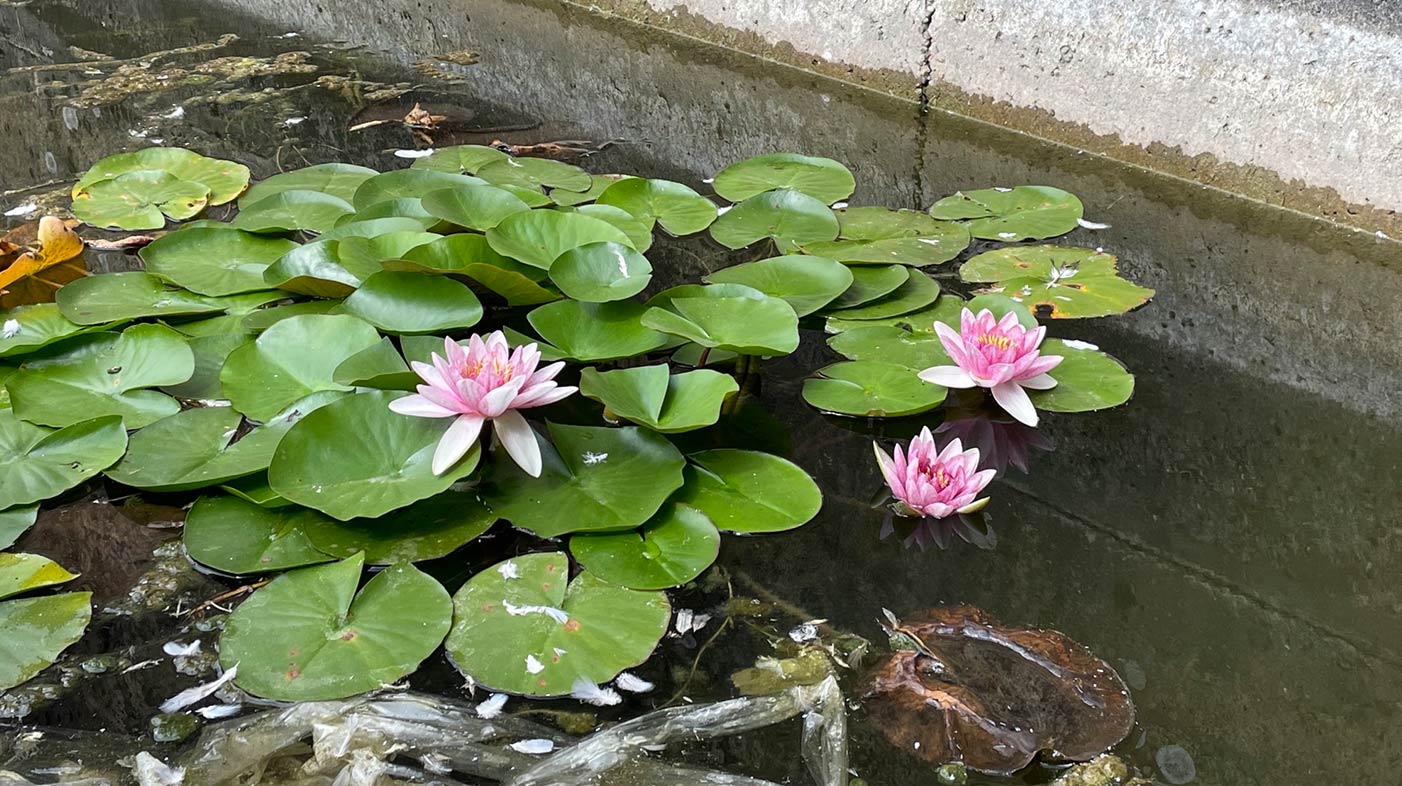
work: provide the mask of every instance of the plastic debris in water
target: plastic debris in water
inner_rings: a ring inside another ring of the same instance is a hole
[[[613,706],[621,703],[622,699],[618,692],[610,688],[606,688],[593,683],[585,678],[580,677],[572,685],[571,698],[596,706]]]
[[[645,693],[654,689],[654,684],[626,671],[619,674],[616,680],[617,687],[622,690],[633,693]]]
[[[487,699],[481,702],[476,706],[475,713],[479,719],[489,720],[500,716],[508,699],[507,694],[496,693],[492,695]]]
[[[30,215],[38,211],[38,205],[32,202],[28,202],[5,211],[3,215],[7,217],[17,217]]]
[[[133,774],[140,786],[178,786],[184,782],[185,776],[185,768],[169,766],[145,751],[141,751],[136,756],[132,765]]]
[[[800,625],[789,631],[788,635],[790,639],[797,643],[802,643],[818,639],[818,627],[813,623],[809,622]]]
[[[522,753],[540,755],[551,753],[555,747],[555,743],[548,739],[528,739],[513,743],[509,746],[512,750]]]

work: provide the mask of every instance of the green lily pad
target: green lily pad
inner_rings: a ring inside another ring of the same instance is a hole
[[[608,188],[614,184],[623,180],[636,179],[635,176],[619,174],[593,174],[589,189],[577,192],[560,189],[553,190],[549,196],[549,201],[560,206],[575,206],[593,202]],[[530,203],[526,195],[522,195],[523,199]],[[541,205],[532,204],[535,208]]]
[[[168,284],[159,277],[149,273],[131,271],[88,276],[69,283],[57,292],[56,303],[64,317],[79,325],[95,325],[146,317],[167,317],[216,313],[253,307],[285,297],[282,293],[266,290],[222,297],[198,295]]]
[[[575,532],[629,529],[646,522],[682,482],[683,457],[664,437],[650,430],[635,427],[611,428],[560,425],[551,423],[549,429],[554,444],[539,437],[543,468],[539,478],[527,476],[498,446],[494,449],[494,471],[484,500],[502,518],[543,538]]]
[[[767,238],[783,243],[802,245],[836,239],[839,229],[838,219],[824,202],[797,191],[782,189],[775,191],[766,191],[736,204],[717,218],[710,228],[712,239],[729,248],[738,249]]]
[[[126,456],[106,472],[109,478],[132,487],[156,491],[181,491],[215,485],[266,470],[279,441],[291,426],[291,421],[278,422],[253,429],[236,441],[232,441],[242,423],[242,416],[226,407],[206,407],[185,410],[147,426],[131,436]]]
[[[300,230],[321,233],[335,227],[338,220],[355,212],[355,207],[342,198],[317,191],[289,190],[273,194],[243,207],[232,223],[234,227],[251,232],[278,232]]]
[[[669,233],[676,236],[689,235],[706,229],[718,217],[715,204],[689,187],[669,180],[634,178],[626,178],[609,185],[596,199],[596,204],[614,206],[622,209],[648,224],[658,223]]]
[[[1087,345],[1055,339],[1045,339],[1040,349],[1043,355],[1060,355],[1066,359],[1048,373],[1059,383],[1050,390],[1029,390],[1028,393],[1036,409],[1055,412],[1083,412],[1105,409],[1126,403],[1134,392],[1134,377],[1116,359]]]
[[[926,236],[931,237],[938,236],[948,231],[952,227],[964,233],[967,242],[967,230],[961,226],[938,220],[923,212],[905,209],[893,209],[877,206],[848,207],[836,211],[841,226],[840,237],[847,240],[863,241]]]
[[[540,269],[549,270],[553,262],[568,250],[593,243],[612,242],[631,247],[631,242],[624,232],[606,221],[580,214],[547,210],[533,211],[509,215],[487,232],[487,239],[492,249],[503,255]]]
[[[727,397],[738,391],[738,383],[728,375],[704,369],[672,375],[666,363],[601,372],[593,368],[585,368],[581,373],[580,392],[584,396],[602,403],[611,417],[625,419],[663,433],[676,433],[693,430],[714,424],[719,418],[721,407]]]
[[[360,317],[386,333],[429,333],[469,327],[481,320],[483,313],[482,304],[466,285],[445,277],[406,272],[382,271],[366,278],[361,286],[343,302],[345,313]]]
[[[402,216],[385,216],[374,218],[359,218],[360,213],[345,216],[336,227],[319,235],[317,239],[322,241],[341,240],[352,237],[375,237],[394,232],[416,232],[425,230],[423,220]],[[396,200],[387,200],[385,204],[392,203]]]
[[[632,301],[619,301],[597,304],[566,299],[538,307],[528,314],[528,321],[544,341],[557,348],[568,358],[588,362],[594,362],[632,357],[662,348],[669,342],[665,335],[643,325],[642,320],[647,307]]]
[[[445,474],[435,477],[430,468],[435,447],[453,420],[412,417],[391,412],[387,405],[402,394],[376,391],[351,395],[319,408],[300,419],[280,442],[268,472],[271,488],[289,501],[316,509],[342,521],[358,517],[376,517],[444,491],[455,482],[471,473],[479,461],[480,449],[475,447]]]
[[[853,307],[871,302],[890,294],[906,283],[910,277],[910,271],[903,265],[890,265],[882,267],[855,267],[850,269],[853,276],[853,284],[831,303],[832,307],[837,309]]]
[[[340,385],[391,390],[411,390],[422,381],[409,367],[390,339],[386,337],[375,344],[348,357],[337,366],[332,375],[333,382]]]
[[[203,496],[189,509],[183,533],[185,547],[191,558],[214,569],[235,575],[244,575],[284,570],[331,561],[334,557],[318,550],[305,533],[312,523],[326,518],[315,511],[298,507],[268,509],[240,498],[229,496]]]
[[[1153,290],[1139,286],[1118,276],[1115,255],[1084,248],[1067,248],[1052,246],[1015,246],[982,253],[968,260],[960,269],[961,278],[966,282],[994,284],[987,291],[1002,294],[1028,307],[1044,318],[1076,318],[1097,317],[1125,313],[1143,305],[1155,294]]]
[[[324,390],[347,391],[351,388],[333,382],[334,371],[345,359],[377,343],[381,337],[374,328],[357,317],[345,315],[308,315],[292,317],[278,322],[262,333],[256,340],[237,349],[230,354],[221,371],[221,383],[234,408],[256,421],[267,421],[298,400],[314,392]]]
[[[719,530],[742,533],[762,533],[784,531],[801,526],[817,515],[822,505],[822,494],[811,477],[793,462],[758,450],[715,449],[689,455],[685,486],[675,497],[676,502],[691,506],[703,512]]]
[[[970,238],[967,230],[957,223],[945,223],[943,233],[934,236],[905,237],[871,240],[840,240],[805,244],[802,249],[807,253],[834,259],[847,264],[898,264],[915,267],[921,267],[940,264],[955,258],[969,246]]]
[[[614,585],[586,572],[569,581],[569,561],[563,552],[529,554],[507,560],[472,577],[454,596],[453,626],[445,645],[456,667],[480,686],[496,691],[540,697],[568,695],[580,679],[598,685],[647,660],[667,630],[672,612],[665,593],[630,589]]]
[[[490,185],[467,185],[446,189],[442,189],[425,194],[422,199],[423,208],[435,217],[469,229],[484,231],[491,229],[509,215],[530,210],[530,206],[508,190]]]
[[[220,296],[268,289],[262,275],[267,267],[299,245],[287,239],[265,237],[235,229],[187,228],[158,238],[140,251],[140,257],[145,263],[147,271],[188,290],[204,295]]]
[[[1030,329],[1037,327],[1038,321],[1027,306],[1004,295],[993,293],[986,293],[975,296],[964,307],[976,314],[983,310],[989,310],[998,320],[1010,312],[1017,313],[1019,323],[1024,327]],[[959,309],[940,320],[957,329],[960,325],[963,309]]]
[[[410,168],[423,169],[460,174],[472,174],[487,164],[507,159],[507,154],[493,147],[478,145],[460,145],[435,149],[430,155],[415,160]]]
[[[420,230],[428,231],[446,223],[427,211],[419,197],[401,197],[378,202],[353,214],[341,217],[337,222],[337,227],[352,224],[363,224],[367,222],[388,219],[404,220],[412,224]],[[411,231],[406,223],[403,231]]]
[[[337,261],[354,275],[363,280],[383,270],[385,261],[400,258],[417,248],[441,240],[442,236],[431,232],[414,231],[410,232],[392,232],[372,237],[350,237],[337,241],[334,250]]]
[[[838,319],[853,320],[882,319],[901,315],[922,309],[935,303],[940,294],[940,286],[935,280],[917,269],[909,269],[908,280],[891,293],[879,299],[868,302],[858,306],[828,311],[827,315]]]
[[[853,272],[847,267],[828,258],[800,255],[785,255],[728,267],[710,274],[704,279],[709,283],[733,283],[748,286],[770,296],[784,299],[800,317],[816,312],[850,289],[854,282]]]
[[[239,329],[234,332],[192,337],[187,342],[194,359],[194,371],[187,381],[173,385],[160,386],[161,391],[177,398],[188,400],[220,400],[225,398],[219,377],[221,369],[229,354],[254,338],[252,334]]]
[[[471,176],[420,168],[386,172],[365,180],[357,189],[351,201],[356,210],[363,210],[379,202],[405,197],[418,198],[435,190],[471,185],[480,185],[484,183],[482,179]]]
[[[412,673],[441,644],[452,622],[452,601],[446,590],[434,579],[408,564],[397,564],[380,572],[357,594],[364,559],[358,555],[344,561],[305,568],[284,574],[257,591],[230,615],[219,641],[220,661],[226,670],[238,665],[235,685],[257,696],[290,702],[338,699],[379,688]]]
[[[961,312],[966,302],[956,295],[941,295],[933,305],[910,313],[879,319],[852,320],[830,317],[825,321],[825,332],[830,333],[841,333],[849,330],[873,327],[896,327],[916,333],[934,335],[933,323],[937,321],[957,325]]]
[[[155,170],[139,170],[125,173],[111,179],[100,181],[86,187],[73,198],[72,213],[81,220],[98,227],[131,230],[159,229],[164,226],[167,217],[177,221],[191,218],[205,208],[209,195],[208,188],[198,183],[182,180],[166,172]]]
[[[8,411],[0,411],[0,482],[0,506],[10,515],[14,506],[25,505],[51,498],[94,476],[118,460],[126,450],[127,436],[120,417],[98,417],[56,431],[24,422]]]
[[[273,491],[267,481],[266,472],[237,479],[221,485],[218,488],[240,499],[265,508],[274,509],[288,507],[293,504]]]
[[[496,185],[508,185],[529,188],[549,187],[574,192],[582,192],[590,189],[592,178],[586,171],[576,166],[548,159],[508,157],[482,165],[475,174],[483,180]]]
[[[343,298],[352,293],[361,283],[361,279],[343,266],[336,254],[340,241],[321,240],[305,244],[285,254],[264,271],[264,281],[267,286],[279,289],[322,298]]]
[[[135,171],[163,171],[181,180],[197,183],[209,189],[209,205],[222,205],[232,200],[247,188],[251,174],[247,167],[232,161],[207,157],[186,149],[170,147],[150,147],[138,151],[116,154],[103,159],[92,166],[77,182],[71,192],[75,200],[92,185]]]
[[[648,302],[654,305],[643,315],[642,323],[649,328],[681,337],[705,347],[713,347],[748,355],[786,355],[798,347],[798,318],[793,308],[783,300],[766,295],[758,290],[738,284],[712,284],[703,286],[686,285],[665,291]]]
[[[820,376],[806,380],[802,392],[804,400],[812,406],[826,412],[861,417],[902,417],[932,410],[942,403],[947,393],[946,388],[926,383],[918,378],[914,369],[892,363],[872,360],[839,362],[817,371]]]
[[[26,354],[68,337],[75,335],[91,328],[73,322],[65,317],[56,303],[43,303],[0,310],[0,323],[8,326],[5,335],[0,335],[0,358]]]
[[[615,206],[599,204],[586,204],[575,207],[563,207],[558,209],[564,212],[571,212],[601,220],[614,226],[627,235],[631,247],[640,252],[645,252],[651,247],[653,239],[651,222],[637,218],[627,211]]]
[[[790,189],[820,200],[825,206],[845,199],[855,191],[855,180],[850,171],[841,163],[831,159],[787,153],[776,153],[757,156],[728,166],[715,176],[714,187],[719,195],[733,202],[744,200],[761,193],[781,189]]]
[[[340,313],[341,300],[312,300],[285,304],[255,310],[242,319],[240,325],[243,330],[252,333],[261,333],[281,321],[296,316],[333,314]]]
[[[127,428],[140,428],[180,410],[180,404],[170,397],[149,388],[186,382],[194,372],[194,356],[181,335],[162,325],[141,324],[120,333],[95,333],[78,336],[52,348],[58,351],[41,359],[34,359],[6,381],[15,414],[33,423],[60,428],[103,415],[121,415]]]
[[[693,580],[714,563],[719,553],[720,533],[705,514],[693,507],[678,504],[667,506],[639,530],[628,532],[573,535],[569,542],[570,552],[586,570],[604,580],[618,585],[641,590],[659,590],[683,585]]]
[[[17,553],[0,553],[0,600],[31,591],[68,582],[78,577],[47,558],[36,554]]]
[[[892,326],[873,326],[849,329],[827,340],[830,347],[850,360],[859,361],[878,361],[895,364],[918,371],[937,365],[944,365],[952,363],[938,338],[932,332],[918,333]]]
[[[80,638],[91,620],[91,592],[77,592],[0,602],[0,630],[6,634],[0,641],[0,690],[5,690],[25,682],[53,663],[62,652]]]
[[[566,251],[558,257],[549,269],[550,278],[564,294],[575,299],[590,302],[604,302],[627,299],[641,292],[651,280],[652,268],[646,257],[626,245],[610,242],[586,244]]]
[[[961,192],[937,201],[929,211],[934,218],[945,220],[965,220],[972,237],[994,240],[1013,241],[1031,239],[1043,239],[1063,234],[1077,227],[1077,222],[1083,215],[1083,205],[1077,197],[1060,189],[1046,186],[1020,186],[1012,189],[989,189]]]
[[[0,512],[0,549],[8,548],[16,542],[20,536],[34,524],[37,518],[38,510],[38,505],[22,505],[9,508]]]
[[[470,493],[448,492],[434,496],[378,518],[355,519],[343,523],[320,515],[301,526],[317,549],[341,559],[363,551],[367,564],[384,565],[400,562],[417,562],[445,557],[486,532],[498,517]]]
[[[239,199],[240,208],[245,208],[269,196],[288,191],[312,191],[327,194],[349,202],[360,184],[379,173],[371,168],[344,163],[324,163],[278,174],[254,184]]]
[[[492,249],[482,235],[464,233],[447,236],[428,244],[416,247],[404,254],[402,258],[384,261],[384,268],[388,270],[403,270],[457,275],[471,279],[487,290],[502,296],[511,306],[547,303],[561,298],[559,293],[545,288],[538,283],[546,278],[546,272],[501,255]]]

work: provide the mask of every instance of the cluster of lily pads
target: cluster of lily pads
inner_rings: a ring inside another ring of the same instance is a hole
[[[839,205],[855,190],[852,174],[836,161],[789,154],[765,155],[726,167],[712,182],[725,206],[681,183],[623,175],[595,175],[560,161],[512,157],[488,146],[444,147],[396,172],[331,162],[279,174],[248,187],[247,169],[178,149],[152,148],[99,161],[74,189],[74,214],[99,228],[152,229],[237,199],[237,210],[187,223],[141,249],[144,269],[91,275],[61,287],[54,302],[4,311],[0,371],[9,407],[0,411],[0,544],[7,545],[34,521],[37,505],[99,475],[140,491],[189,497],[184,544],[195,561],[231,576],[281,573],[232,613],[220,641],[220,660],[241,688],[268,699],[305,700],[347,696],[400,680],[441,646],[467,678],[493,690],[544,698],[607,682],[647,659],[669,626],[668,589],[693,581],[717,559],[721,533],[770,533],[801,526],[818,514],[822,496],[809,475],[779,455],[682,439],[734,410],[759,362],[797,349],[800,324],[823,325],[844,361],[820,370],[802,391],[807,402],[827,412],[870,417],[909,415],[938,407],[946,393],[914,373],[945,359],[933,322],[956,322],[965,303],[923,270],[958,258],[976,239],[1035,240],[1070,231],[1082,216],[1078,199],[1054,188],[1029,187],[958,193],[925,212]],[[523,468],[500,438],[476,437],[446,464],[433,458],[455,420],[402,414],[390,406],[434,376],[434,353],[498,330],[512,347],[531,346],[580,390],[571,400],[529,409],[539,465]],[[1035,325],[1031,307],[1061,318],[1127,311],[1153,294],[1117,277],[1111,256],[1085,249],[1017,245],[983,252],[960,267],[963,280],[991,286],[972,303]],[[1033,394],[1039,409],[1081,412],[1124,402],[1133,380],[1116,361],[1092,348],[1048,341],[1044,351],[1064,356],[1058,387]],[[648,296],[653,239],[707,232],[721,246],[769,255]],[[51,602],[24,669],[0,650],[0,688],[25,680],[79,636],[89,617],[85,595],[0,602],[0,633],[11,637],[15,603]],[[539,544],[479,571],[453,594],[413,564],[458,553],[503,520]],[[0,598],[16,570],[0,561]]]

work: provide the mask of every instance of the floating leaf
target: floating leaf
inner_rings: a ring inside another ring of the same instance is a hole
[[[422,381],[411,369],[387,336],[375,344],[347,358],[337,366],[333,373],[333,382],[342,385],[392,390],[411,390]]]
[[[298,400],[316,391],[349,391],[350,387],[334,383],[333,377],[336,367],[350,356],[377,343],[380,339],[378,332],[360,318],[344,315],[308,315],[292,317],[278,322],[261,334],[254,342],[244,345],[230,354],[221,371],[221,383],[234,408],[256,421],[267,421]]]
[[[300,246],[283,256],[264,271],[264,281],[267,286],[317,297],[330,298],[340,298],[348,296],[361,283],[361,279],[343,266],[336,255],[338,241],[322,240]]]
[[[234,575],[244,575],[283,570],[331,561],[333,557],[318,550],[305,533],[312,523],[326,518],[320,514],[304,508],[288,507],[271,510],[236,497],[222,496],[203,496],[189,509],[184,528],[184,545],[190,557],[203,565]]]
[[[800,317],[819,310],[850,289],[854,282],[853,272],[845,266],[827,258],[799,255],[786,255],[728,267],[711,274],[704,279],[709,283],[731,283],[745,285],[770,296],[785,300]]]
[[[608,188],[621,180],[634,179],[634,176],[618,174],[593,174],[589,190],[577,192],[560,189],[553,190],[549,196],[549,201],[560,206],[574,206],[594,202]],[[530,202],[526,195],[521,195],[529,204]],[[542,205],[532,204],[534,208]]]
[[[300,230],[321,233],[335,227],[338,220],[355,212],[355,207],[345,200],[333,195],[316,191],[290,190],[273,194],[243,207],[232,223],[234,227],[252,232],[278,232]]]
[[[405,416],[391,412],[387,405],[402,394],[386,392],[366,392],[346,397],[311,412],[296,423],[279,444],[268,473],[271,488],[289,501],[316,509],[342,521],[358,517],[375,517],[444,491],[475,468],[481,454],[476,446],[444,475],[435,476],[431,470],[431,459],[437,444],[452,421]]]
[[[619,301],[597,304],[563,300],[536,308],[528,314],[528,321],[544,340],[564,353],[565,357],[587,362],[596,362],[637,356],[666,346],[668,337],[642,324],[642,318],[647,307],[632,301]]]
[[[239,199],[240,208],[245,208],[264,198],[280,193],[293,190],[320,192],[349,202],[360,184],[379,173],[370,168],[343,163],[324,163],[278,174],[254,184]]]
[[[448,555],[489,530],[498,517],[470,493],[449,492],[434,496],[378,518],[355,519],[341,522],[319,515],[301,526],[316,548],[335,557],[347,557],[362,551],[367,564],[379,565],[437,559]]]
[[[970,259],[960,269],[961,278],[967,282],[995,284],[986,291],[997,292],[1025,305],[1044,318],[1080,318],[1106,316],[1128,312],[1146,303],[1154,294],[1153,290],[1141,287],[1120,277],[1117,273],[1115,256],[1089,249],[1048,246],[1016,246],[985,252]]]
[[[238,498],[265,508],[275,509],[289,506],[293,504],[274,492],[268,484],[266,473],[259,473],[222,484],[219,488]]]
[[[610,242],[586,244],[566,251],[558,257],[549,269],[550,279],[569,297],[590,302],[603,302],[627,299],[641,292],[651,280],[652,267],[644,256],[626,245]]]
[[[743,533],[760,533],[784,531],[801,526],[816,516],[822,505],[822,495],[813,479],[796,464],[771,454],[751,450],[717,449],[690,454],[685,484],[674,500],[701,510],[719,530]]]
[[[32,352],[60,340],[90,329],[75,323],[63,316],[58,306],[53,303],[30,304],[0,311],[0,324],[14,326],[0,334],[0,357],[16,356]]]
[[[103,159],[92,166],[77,182],[72,191],[72,197],[77,200],[94,185],[133,172],[154,170],[164,172],[178,179],[203,185],[209,193],[208,201],[209,205],[222,205],[232,200],[247,188],[251,173],[247,167],[232,161],[210,158],[186,149],[170,147],[150,147],[138,151],[116,154]]]
[[[225,398],[219,378],[220,371],[229,354],[253,338],[253,334],[239,330],[233,332],[188,338],[187,343],[194,357],[194,371],[187,381],[173,385],[161,386],[161,391],[178,398],[188,400],[217,400]]]
[[[413,672],[441,643],[452,622],[452,599],[437,581],[408,564],[398,564],[381,571],[357,594],[364,558],[357,556],[339,562],[291,571],[261,588],[230,615],[220,639],[220,662],[226,670],[239,666],[235,684],[254,695],[277,700],[302,701],[338,699],[386,686]]]
[[[943,220],[967,220],[967,228],[974,238],[1009,241],[1047,238],[1063,234],[1077,227],[1077,221],[1083,216],[1083,205],[1077,197],[1060,189],[1046,186],[1020,186],[1012,189],[988,189],[960,192],[940,200],[929,209],[932,217]]]
[[[415,160],[410,168],[417,169],[425,169],[460,174],[473,174],[484,165],[509,158],[507,154],[493,147],[478,145],[460,145],[435,149],[430,155]]]
[[[894,364],[918,371],[937,365],[943,365],[952,363],[938,338],[932,333],[918,333],[892,326],[872,326],[847,330],[829,339],[828,344],[835,350],[850,360],[863,361],[880,361]]]
[[[919,237],[932,237],[939,236],[953,229],[964,234],[967,245],[968,235],[964,227],[935,219],[927,213],[905,209],[893,209],[876,206],[864,206],[835,210],[841,226],[840,237],[847,240],[864,241]]]
[[[173,398],[147,388],[181,383],[189,379],[194,369],[193,355],[182,336],[162,325],[142,324],[120,333],[97,333],[80,335],[54,347],[44,358],[30,360],[25,367],[6,381],[15,415],[34,423],[60,428],[103,415],[121,415],[127,428],[139,428],[176,412],[181,407]]]
[[[5,458],[0,464],[0,506],[10,515],[13,507],[49,499],[94,476],[118,460],[126,449],[127,437],[120,417],[99,417],[57,430],[50,429],[24,422],[8,411],[0,411],[0,448]]]
[[[827,311],[827,315],[836,319],[853,320],[881,319],[898,316],[922,309],[936,302],[940,294],[940,286],[936,281],[917,269],[910,269],[907,281],[891,293],[881,298],[854,307]]]
[[[471,185],[481,185],[485,182],[477,177],[419,168],[386,172],[365,180],[357,189],[351,201],[357,210],[363,210],[379,202],[404,197],[420,197],[435,190]]]
[[[453,188],[442,189],[425,194],[422,199],[424,208],[433,216],[463,227],[480,231],[486,231],[497,225],[509,215],[530,210],[530,206],[509,191],[492,185],[465,185]]]
[[[556,259],[567,250],[594,243],[613,242],[631,247],[631,241],[623,231],[605,221],[580,214],[545,210],[519,213],[508,216],[486,233],[492,249],[501,254],[537,268],[548,270]]]
[[[206,207],[210,190],[199,183],[182,180],[166,172],[141,169],[90,185],[74,197],[72,211],[80,220],[98,227],[131,230],[159,229],[165,225],[166,217],[178,221],[191,218]]]
[[[341,240],[352,237],[374,237],[394,232],[413,232],[424,231],[424,225],[421,220],[400,216],[390,216],[374,218],[358,218],[359,214],[352,214],[343,218],[336,227],[318,236],[319,241]]]
[[[27,681],[49,665],[69,646],[80,638],[91,620],[91,592],[76,592],[25,599],[13,600],[0,603],[0,630],[5,632],[4,646],[0,648],[0,690],[5,690]]]
[[[653,223],[635,217],[629,212],[618,207],[600,204],[586,204],[570,208],[560,208],[561,211],[576,213],[601,220],[611,224],[625,233],[629,239],[629,246],[640,252],[646,252],[653,242]]]
[[[678,504],[665,507],[652,520],[636,531],[619,533],[574,535],[570,538],[569,547],[571,553],[587,571],[608,582],[639,590],[659,590],[682,585],[694,579],[714,563],[719,553],[720,533],[705,514],[693,507]]]
[[[281,321],[296,316],[332,314],[340,313],[341,300],[313,300],[285,304],[254,310],[242,319],[240,325],[243,330],[253,333],[261,333]]]
[[[622,209],[648,224],[658,223],[670,234],[678,236],[692,234],[706,229],[717,218],[717,209],[714,203],[683,184],[661,179],[626,178],[609,185],[596,199],[596,204],[614,206]]]
[[[602,372],[588,367],[581,372],[580,393],[602,403],[610,417],[625,419],[663,433],[675,433],[693,430],[714,424],[719,418],[721,407],[727,397],[738,391],[738,383],[728,375],[704,369],[672,375],[666,363]]]
[[[830,317],[825,321],[825,332],[830,333],[840,333],[848,330],[873,327],[897,327],[917,333],[933,335],[933,323],[939,321],[957,325],[961,312],[966,302],[954,295],[941,295],[935,303],[929,307],[901,315],[879,319],[852,320]]]
[[[1134,377],[1113,357],[1088,346],[1056,339],[1046,339],[1040,347],[1042,354],[1064,356],[1064,360],[1049,373],[1058,383],[1056,387],[1042,391],[1027,391],[1037,409],[1055,412],[1084,412],[1109,408],[1125,403],[1133,395]]]
[[[811,405],[826,412],[862,417],[899,417],[929,411],[943,402],[947,392],[946,388],[926,383],[918,378],[913,369],[893,363],[871,360],[839,362],[817,371],[820,376],[806,380],[802,392],[804,400]]]
[[[572,532],[617,530],[637,527],[649,519],[682,481],[683,456],[662,436],[650,430],[635,427],[607,428],[551,424],[549,428],[553,445],[537,435],[542,455],[543,468],[539,478],[531,478],[503,453],[499,445],[494,451],[494,473],[484,499],[500,517],[541,537],[553,537]]]
[[[148,271],[186,289],[204,295],[219,296],[267,289],[263,276],[267,267],[299,245],[287,239],[265,237],[233,229],[187,228],[160,237],[140,251],[140,255]]]
[[[335,242],[334,253],[339,264],[362,280],[382,271],[386,260],[401,258],[416,248],[434,243],[443,237],[434,233],[419,231],[392,232],[370,237],[349,237]]]
[[[445,277],[406,272],[382,271],[366,278],[361,286],[343,302],[344,312],[363,319],[381,330],[392,333],[429,333],[469,327],[481,320],[483,313],[481,303],[466,285]]]
[[[234,441],[242,422],[242,416],[226,407],[206,407],[185,410],[151,424],[131,436],[126,456],[106,473],[113,480],[137,488],[158,491],[180,491],[215,485],[266,470],[279,441],[292,424],[286,421],[258,427]]]
[[[728,248],[737,249],[767,238],[783,243],[802,245],[836,239],[839,229],[837,218],[825,203],[805,194],[786,189],[768,191],[740,202],[722,215],[710,226],[711,237]]]
[[[667,630],[672,612],[665,593],[633,590],[608,583],[586,572],[569,582],[569,561],[563,552],[518,556],[474,575],[454,596],[453,626],[445,646],[458,669],[489,690],[541,697],[568,695],[580,679],[599,685],[646,660]]]
[[[353,224],[364,224],[370,221],[392,219],[406,228],[401,231],[413,231],[410,224],[418,229],[427,231],[445,223],[442,220],[428,212],[420,198],[414,197],[402,197],[378,202],[351,215],[342,216],[337,222],[337,227]]]
[[[38,505],[24,505],[9,508],[0,512],[0,549],[8,548],[16,542],[20,536],[35,523],[38,511]]]
[[[853,307],[874,301],[895,291],[910,280],[910,271],[900,264],[881,267],[855,267],[850,269],[853,277],[853,284],[831,303],[831,307],[839,309]]]
[[[644,314],[641,322],[649,328],[679,336],[702,346],[718,348],[748,355],[786,355],[798,347],[798,316],[787,302],[740,284],[713,284],[704,286],[687,285],[667,290],[648,302],[655,305]]]
[[[490,183],[498,185],[509,185],[530,188],[549,187],[574,192],[583,192],[590,188],[592,180],[586,171],[576,166],[548,159],[507,157],[484,165],[477,170],[476,175]]]
[[[728,166],[715,176],[714,185],[716,192],[727,200],[738,202],[758,194],[779,189],[788,189],[808,195],[827,205],[848,198],[855,189],[855,181],[850,171],[841,163],[831,159],[786,153],[776,153],[757,156]]]
[[[847,264],[898,264],[915,267],[920,267],[940,264],[955,258],[968,247],[970,240],[967,230],[957,224],[946,224],[947,229],[940,235],[925,237],[907,237],[873,240],[841,240],[803,244],[802,248],[806,253],[834,259]]]
[[[266,290],[216,298],[192,293],[170,285],[154,274],[134,271],[96,275],[77,280],[59,290],[56,302],[64,317],[80,325],[94,325],[146,317],[170,317],[244,310],[285,297],[283,293]]]
[[[0,600],[34,590],[64,583],[78,577],[47,558],[36,554],[0,553]]]
[[[52,301],[56,291],[68,283],[88,274],[81,258],[84,247],[82,240],[63,220],[46,215],[34,225],[25,225],[5,234],[0,240],[0,260],[4,269],[0,271],[0,292],[6,307]]]

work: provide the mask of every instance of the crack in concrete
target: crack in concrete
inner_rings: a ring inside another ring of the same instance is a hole
[[[922,38],[921,58],[919,66],[920,78],[917,84],[917,106],[916,153],[913,170],[914,191],[912,208],[918,211],[924,209],[924,192],[923,169],[928,139],[928,118],[932,105],[930,93],[933,82],[933,66],[932,62],[933,40],[933,20],[936,10],[935,4],[938,0],[924,0],[921,34]]]

